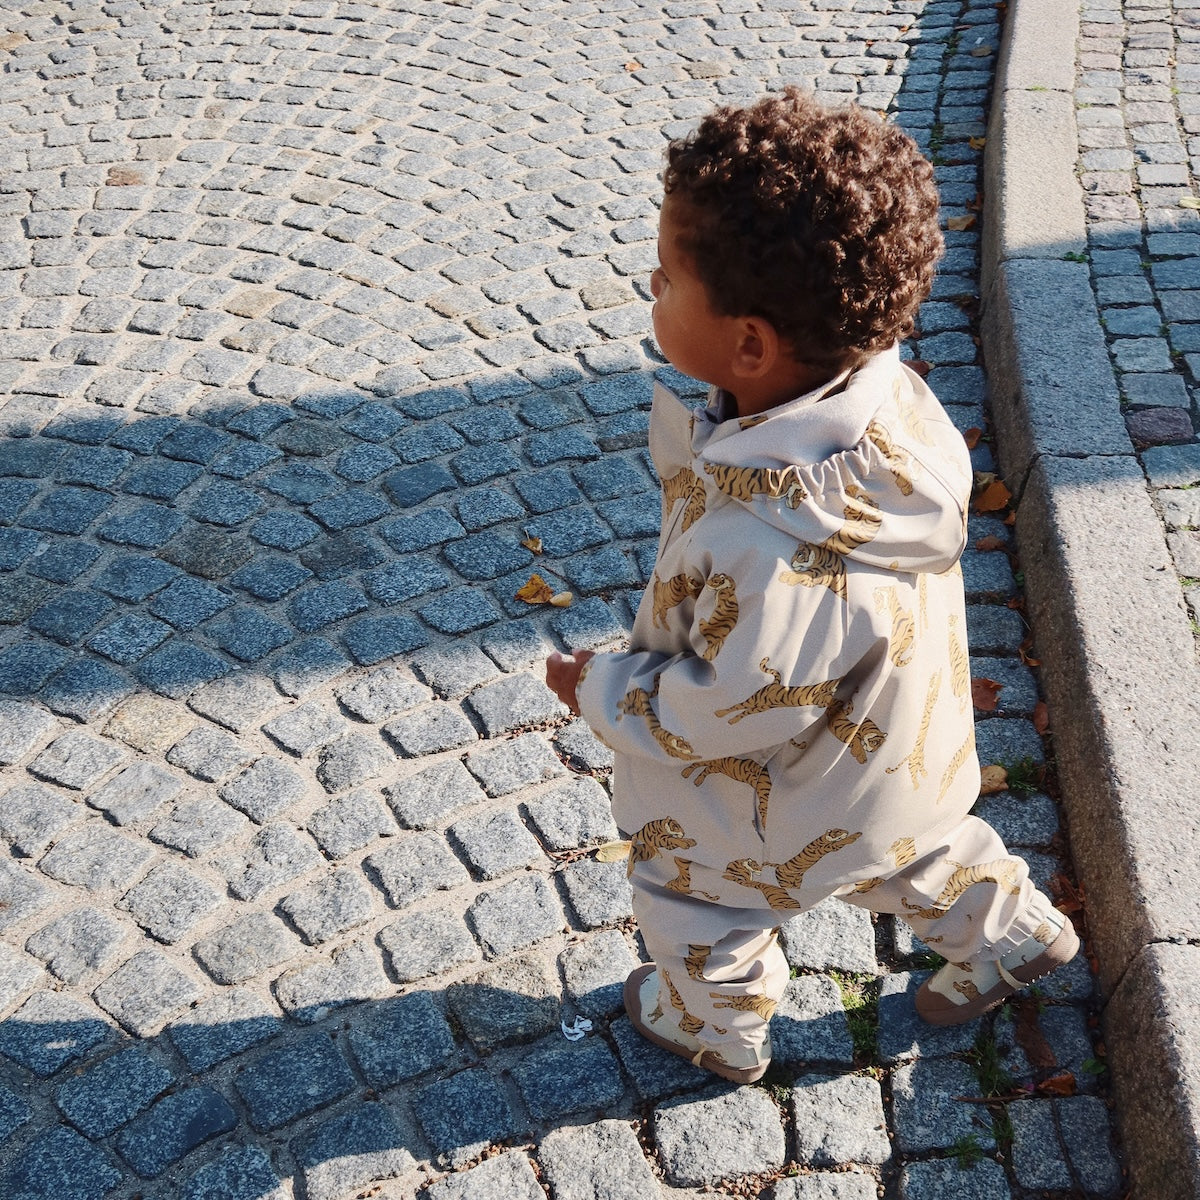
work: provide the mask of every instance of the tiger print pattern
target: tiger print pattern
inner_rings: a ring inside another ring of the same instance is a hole
[[[712,952],[712,946],[706,945],[688,944],[689,955],[683,959],[688,977],[698,982],[707,982],[703,971]]]
[[[755,468],[705,462],[704,469],[722,493],[744,503],[760,495],[782,500],[793,511],[808,498],[808,492],[800,481],[798,469],[793,466],[782,468]]]
[[[683,769],[681,773],[684,778],[690,778],[695,773],[694,784],[699,787],[710,774],[720,774],[736,782],[748,784],[755,792],[759,827],[765,830],[772,784],[767,767],[752,760],[733,757],[725,757],[691,764]]]
[[[766,899],[770,908],[778,910],[799,910],[802,906],[782,888],[758,879],[758,875],[762,869],[762,865],[751,859],[741,859],[729,862],[722,877],[741,886],[760,891]]]
[[[889,658],[896,667],[901,668],[909,664],[913,656],[915,636],[915,625],[913,614],[902,607],[895,586],[875,589],[873,594],[875,611],[881,614],[886,611],[891,617],[892,627],[889,642]]]
[[[707,643],[701,657],[708,662],[714,660],[724,645],[725,641],[736,625],[739,614],[735,580],[727,574],[717,573],[709,577],[705,584],[717,595],[711,617],[699,621],[698,628]]]
[[[862,836],[861,832],[851,833],[844,829],[833,828],[827,831],[807,844],[800,852],[782,864],[775,865],[776,880],[787,889],[797,890],[801,887],[806,873],[824,857],[854,843]]]
[[[753,1012],[765,1022],[770,1021],[777,1007],[777,1002],[764,995],[759,994],[755,995],[734,996],[726,998],[720,992],[710,992],[708,996],[715,1001],[713,1008],[719,1009],[723,1008],[741,1012]]]
[[[687,837],[682,825],[670,816],[648,822],[632,835],[628,860],[627,874],[631,875],[635,864],[649,861],[666,851],[692,848],[697,844],[695,839]]]
[[[626,715],[635,715],[643,718],[652,737],[668,756],[693,762],[699,758],[686,739],[665,729],[660,723],[651,703],[652,699],[657,696],[660,676],[656,676],[652,690],[648,692],[637,687],[631,689],[618,704],[618,719]]]
[[[769,665],[769,658],[762,658],[758,668],[772,678],[772,683],[765,685],[737,704],[714,712],[717,717],[729,717],[728,723],[732,725],[751,715],[760,714],[780,707],[819,707],[827,709],[834,703],[836,690],[842,681],[841,677],[816,684],[789,686],[783,685],[781,673]]]
[[[957,750],[944,771],[935,804],[940,804],[945,798],[958,772],[975,750],[975,734],[972,726],[965,742]]]
[[[880,750],[888,735],[868,717],[857,723],[852,720],[853,704],[851,700],[837,701],[826,710],[826,724],[830,732],[849,747],[851,754],[857,762],[865,765],[868,755]]]
[[[705,1022],[687,1011],[682,997],[671,981],[668,972],[663,968],[659,968],[659,973],[668,990],[671,1007],[680,1013],[679,1027],[681,1031],[694,1037],[704,1028]]]
[[[959,619],[957,615],[950,615],[949,620],[949,654],[951,665],[951,688],[954,695],[958,700],[960,712],[966,712],[970,694],[970,668],[968,654],[957,631]]]
[[[865,437],[881,454],[902,495],[909,496],[913,494],[912,470],[915,465],[911,455],[906,451],[897,448],[886,428],[873,419],[865,430]]]
[[[677,876],[664,885],[665,889],[683,895],[696,895],[713,902],[717,902],[719,897],[710,893],[702,891],[693,891],[691,881],[691,874],[692,860],[676,856],[672,857],[677,870]]]
[[[843,510],[845,524],[834,534],[818,545],[801,541],[792,557],[789,570],[780,574],[779,580],[785,584],[812,587],[826,586],[841,599],[847,600],[846,567],[844,556],[875,538],[882,522],[882,514],[876,502],[859,488],[849,485],[845,490],[851,498]]]
[[[945,915],[956,901],[971,887],[984,883],[990,883],[1002,888],[1011,895],[1019,895],[1020,887],[1018,883],[1019,868],[1012,859],[1001,859],[968,867],[958,864],[940,894],[928,908],[910,903],[905,897],[901,902],[909,916],[935,920]]]
[[[652,582],[652,622],[655,627],[667,628],[667,615],[670,610],[689,598],[694,600],[703,590],[704,582],[700,579],[682,572],[663,582],[655,572]]]
[[[911,837],[905,837],[896,840],[888,849],[888,853],[892,856],[897,870],[902,869],[916,860],[915,840]]]
[[[928,774],[925,758],[925,748],[940,687],[942,673],[940,669],[931,676],[927,691],[922,717],[915,742],[909,753],[894,766],[885,769],[885,773],[890,774],[898,772],[907,765],[913,789],[917,790],[920,785],[920,780]]]
[[[681,523],[681,530],[685,531],[704,514],[706,506],[706,495],[703,483],[690,468],[685,466],[673,475],[662,482],[662,492],[666,509],[669,514],[677,500],[682,499],[686,501]]]

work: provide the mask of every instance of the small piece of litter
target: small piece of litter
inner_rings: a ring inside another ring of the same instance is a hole
[[[578,1041],[585,1037],[587,1033],[591,1032],[593,1027],[591,1020],[577,1015],[570,1027],[565,1021],[561,1021],[561,1027],[564,1037],[570,1041]]]

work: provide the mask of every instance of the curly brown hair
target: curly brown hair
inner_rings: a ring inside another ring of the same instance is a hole
[[[909,335],[920,303],[928,295],[943,246],[932,166],[907,134],[858,107],[826,108],[797,87],[788,87],[745,108],[721,107],[705,118],[694,133],[669,145],[663,188],[688,206],[688,224],[683,240],[715,309],[726,316],[753,315],[769,320],[799,362],[839,371]]]

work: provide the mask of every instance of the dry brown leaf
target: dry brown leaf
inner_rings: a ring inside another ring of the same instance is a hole
[[[1059,1065],[1053,1050],[1037,1021],[1040,1006],[1037,1001],[1026,995],[1012,1000],[1012,1008],[1015,1019],[1014,1034],[1016,1042],[1024,1052],[1032,1068],[1037,1071],[1048,1071]]]
[[[631,841],[614,841],[603,844],[597,848],[595,855],[596,861],[608,863],[623,861],[627,859],[631,849]]]
[[[981,136],[977,137],[968,137],[968,143],[971,149],[978,151],[984,150],[986,143],[986,137]]]
[[[554,594],[549,584],[538,574],[534,573],[525,584],[515,593],[515,597],[529,604],[549,603],[552,599]]]
[[[976,223],[977,219],[974,214],[969,214],[962,216],[949,218],[947,221],[947,229],[954,231],[965,231],[971,229]]]
[[[529,550],[536,555],[542,553],[543,548],[542,538],[532,535],[527,535],[520,543],[521,546]]]
[[[983,489],[977,496],[975,500],[976,511],[980,513],[997,512],[1006,508],[1012,498],[1011,492],[1000,480],[995,480]]]
[[[1001,551],[1006,549],[1007,543],[1004,539],[994,535],[987,535],[975,541],[975,549],[984,552]]]
[[[1038,667],[1042,664],[1039,658],[1033,657],[1031,653],[1033,642],[1032,636],[1028,636],[1021,644],[1018,649],[1019,655],[1024,665],[1031,667]]]
[[[971,427],[964,432],[963,436],[966,444],[969,450],[973,450],[978,446],[981,439],[983,431],[978,427]]]
[[[1049,728],[1049,724],[1048,709],[1045,701],[1039,700],[1035,705],[1032,718],[1032,722],[1036,731],[1040,736],[1045,734]]]
[[[1062,1097],[1067,1097],[1075,1095],[1077,1086],[1075,1076],[1070,1072],[1064,1072],[1037,1083],[1036,1090],[1039,1094]]]
[[[998,696],[1004,685],[994,680],[984,677],[972,678],[971,685],[972,699],[975,709],[982,712],[993,712],[997,706]]]
[[[990,795],[1006,790],[1008,779],[1006,768],[998,764],[992,764],[983,767],[981,771],[981,782],[980,795]]]

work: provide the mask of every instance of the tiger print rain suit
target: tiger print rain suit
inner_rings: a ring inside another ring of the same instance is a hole
[[[767,1004],[781,995],[788,972],[773,931],[781,920],[832,895],[877,911],[897,912],[951,961],[996,958],[1034,933],[1050,904],[1029,882],[1027,868],[970,809],[979,794],[960,555],[964,547],[972,467],[962,438],[922,379],[902,363],[895,347],[813,393],[744,420],[715,388],[705,409],[693,411],[659,384],[654,393],[649,445],[662,485],[662,523],[656,563],[625,652],[597,655],[584,669],[578,689],[579,708],[599,738],[615,751],[613,815],[631,845],[629,864],[637,914],[649,951],[670,979],[669,997],[706,1044],[763,1037]]]

